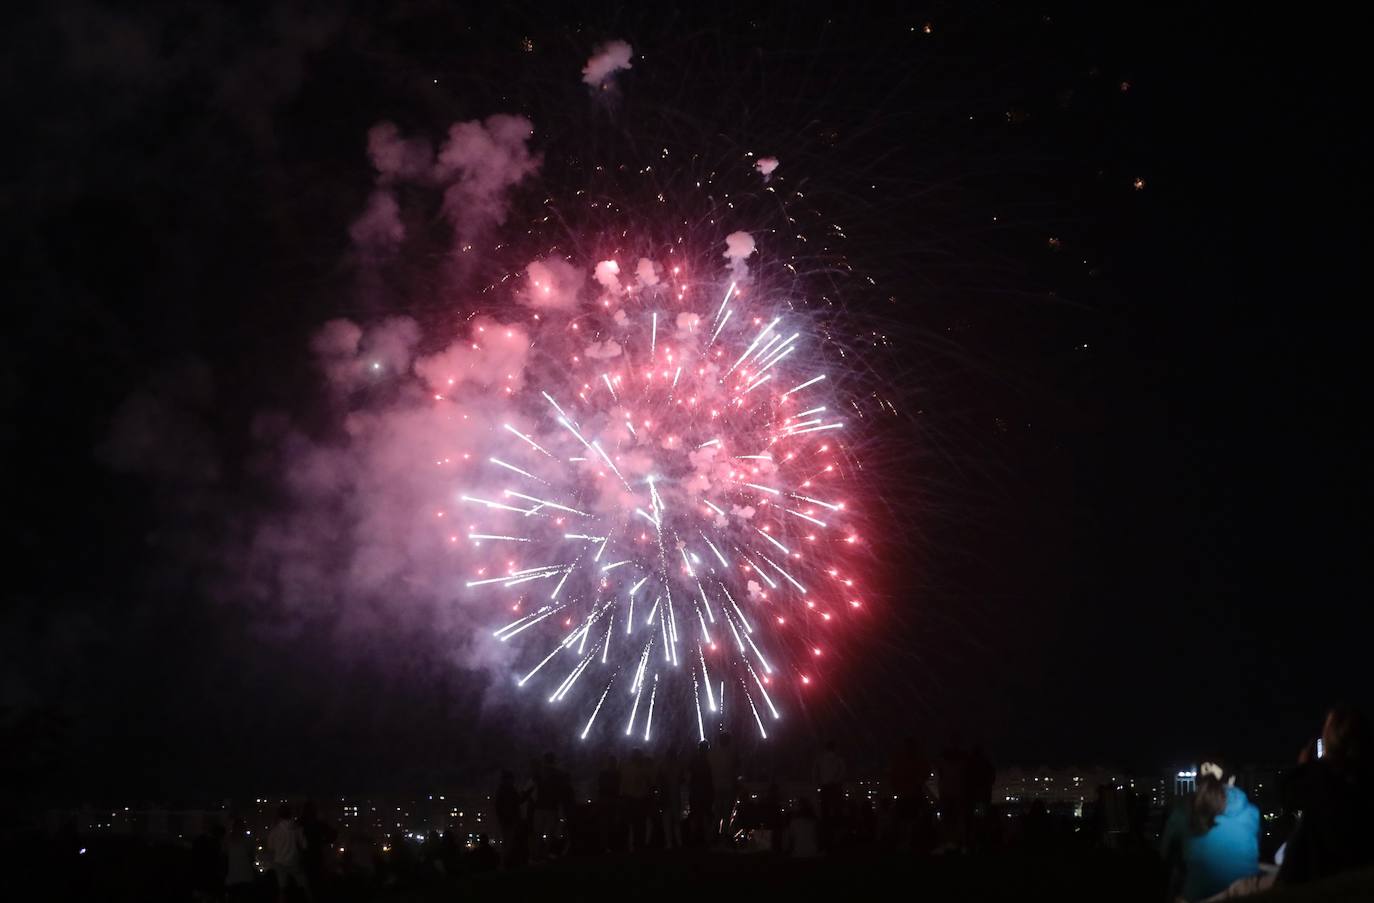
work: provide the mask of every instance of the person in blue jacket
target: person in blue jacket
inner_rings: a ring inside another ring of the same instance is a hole
[[[1213,762],[1204,762],[1198,769],[1196,791],[1175,807],[1166,823],[1161,839],[1161,851],[1167,860],[1175,854],[1183,869],[1182,897],[1191,903],[1203,900],[1224,890],[1237,880],[1258,874],[1260,816],[1258,810],[1234,784],[1234,776],[1224,780],[1224,769]]]

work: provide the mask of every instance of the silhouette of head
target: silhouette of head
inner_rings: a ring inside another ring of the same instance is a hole
[[[292,818],[292,811],[290,805],[287,803],[282,803],[278,809],[277,815],[279,819],[287,820]]]
[[[1333,707],[1328,713],[1323,724],[1322,735],[1324,757],[1339,761],[1350,761],[1359,760],[1368,753],[1368,725],[1361,713],[1353,707],[1341,704]]]

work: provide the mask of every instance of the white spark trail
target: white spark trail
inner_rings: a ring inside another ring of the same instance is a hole
[[[718,320],[724,310],[736,288],[736,282],[731,282],[725,294],[721,305],[714,319]]]
[[[825,379],[826,375],[822,374],[804,382],[783,393],[782,398],[788,397],[798,391]]]
[[[709,348],[715,341],[733,314],[734,310],[728,310],[725,314],[724,318],[720,320],[707,346]]]
[[[650,733],[655,699],[659,676],[655,671],[653,686],[651,690],[651,694],[649,708],[646,717],[645,725],[644,742],[650,741]]]
[[[590,517],[591,515],[585,512],[541,498],[531,496],[512,490],[507,489],[502,491],[506,496],[513,497],[535,502],[548,507],[585,517]]]
[[[611,686],[613,679],[611,680],[603,691],[599,700],[581,735],[582,740],[586,739],[596,718],[599,713]]]
[[[726,376],[730,375],[746,359],[751,355],[758,346],[759,342],[769,333],[781,318],[775,318],[769,325],[764,328],[730,369],[726,372]]]
[[[509,463],[495,457],[489,457],[490,462],[543,484],[548,485],[547,481],[529,472]]]
[[[522,439],[532,447],[549,457],[557,460],[555,456],[538,444],[532,438],[517,430],[509,424],[503,424],[503,428]]]
[[[702,670],[702,676],[707,694],[709,707],[712,712],[716,712],[717,708],[706,663],[704,656],[704,651],[700,645],[698,645],[699,658]]]
[[[790,554],[791,550],[772,536],[765,530],[755,527],[756,531],[775,546],[786,554]]]

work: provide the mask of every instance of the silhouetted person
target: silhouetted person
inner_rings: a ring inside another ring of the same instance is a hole
[[[216,823],[211,825],[194,839],[191,849],[191,873],[193,898],[197,900],[218,900],[224,884],[226,865],[223,856],[223,827]]]
[[[305,848],[302,855],[302,863],[309,883],[312,888],[318,890],[322,882],[326,855],[338,836],[335,829],[320,819],[313,801],[307,799],[302,808],[300,825],[305,841]]]
[[[567,793],[564,776],[558,767],[553,752],[546,752],[534,778],[533,823],[533,846],[536,860],[545,858],[557,848],[560,831],[560,815]]]
[[[1302,883],[1317,880],[1330,875],[1374,864],[1374,787],[1371,783],[1372,773],[1369,725],[1360,712],[1347,706],[1336,706],[1327,713],[1321,733],[1322,755],[1318,758],[1315,740],[1299,757],[1299,766],[1284,778],[1284,791],[1287,807],[1302,812],[1288,843],[1278,877],[1280,883]]]
[[[250,899],[253,895],[254,885],[258,877],[254,844],[242,818],[234,817],[223,844],[226,865],[224,883],[227,896],[230,901]]]
[[[768,830],[770,835],[770,851],[779,851],[782,847],[782,834],[785,828],[786,822],[779,785],[775,781],[770,783],[759,803],[760,812],[759,819],[761,826]]]
[[[1095,813],[1099,837],[1104,846],[1110,849],[1122,848],[1131,830],[1131,801],[1129,793],[1125,788],[1110,786],[1104,783],[1098,786]]]
[[[360,831],[350,833],[345,843],[346,857],[343,862],[344,870],[351,878],[369,881],[377,874],[381,856],[376,841],[369,835]]]
[[[689,825],[692,843],[698,845],[708,845],[713,834],[712,808],[714,797],[714,789],[708,742],[703,740],[698,746],[689,763],[688,786],[689,810]]]
[[[273,862],[273,871],[278,885],[278,899],[284,902],[287,898],[287,888],[293,884],[300,888],[307,900],[312,899],[312,891],[304,868],[303,857],[306,842],[304,834],[299,824],[293,820],[290,805],[282,804],[279,809],[277,822],[268,834],[267,847]]]
[[[659,763],[656,781],[662,820],[662,828],[665,848],[670,849],[682,846],[683,841],[681,828],[682,814],[682,800],[681,787],[683,775],[678,747],[674,745],[669,747]]]
[[[798,801],[792,813],[784,832],[782,847],[784,854],[793,858],[811,858],[819,855],[819,827],[810,800],[803,796]]]
[[[890,778],[894,795],[897,797],[894,812],[897,847],[902,848],[911,848],[923,832],[929,809],[927,787],[932,767],[914,737],[908,737],[893,761]]]
[[[652,764],[641,749],[635,748],[622,769],[620,777],[620,795],[622,800],[628,832],[629,849],[640,849],[646,844],[649,813],[649,801],[653,778]]]
[[[456,876],[462,872],[465,858],[460,849],[455,831],[451,828],[443,831],[440,838],[438,859],[444,874],[452,876]],[[491,852],[495,853],[494,847]]]
[[[479,837],[478,843],[471,855],[472,867],[474,872],[485,872],[494,870],[499,866],[500,856],[492,845],[489,835],[482,833]]]
[[[820,841],[823,849],[833,850],[840,835],[844,804],[843,787],[846,776],[846,766],[833,741],[828,741],[815,759],[812,769],[812,783],[819,789],[820,803]]]
[[[431,827],[426,833],[420,848],[420,859],[427,877],[435,874],[444,875],[446,867],[444,860],[443,842],[439,831]]]
[[[731,836],[730,825],[736,798],[736,786],[738,770],[738,761],[731,735],[727,732],[721,732],[708,752],[713,790],[713,826],[720,841],[725,842]]]
[[[968,797],[968,756],[962,745],[961,739],[957,734],[952,743],[942,751],[937,766],[937,779],[940,815],[945,829],[944,847],[953,849],[966,850],[968,845],[971,802]]]
[[[511,867],[521,862],[528,832],[523,824],[520,795],[515,785],[514,776],[509,770],[502,770],[494,800],[494,806],[501,841],[503,865]]]
[[[1259,811],[1234,784],[1234,776],[1226,775],[1222,766],[1210,761],[1199,765],[1195,791],[1176,806],[1166,822],[1160,841],[1161,852],[1167,860],[1176,856],[1183,869],[1182,898],[1194,903],[1225,890],[1235,881],[1258,875]]]
[[[616,829],[620,805],[620,794],[621,774],[615,757],[607,755],[597,776],[597,815],[600,848],[604,851],[612,848],[613,839],[617,838],[619,833]]]
[[[975,746],[967,756],[964,777],[967,782],[964,795],[968,824],[968,834],[971,841],[981,841],[991,815],[992,805],[991,797],[996,774],[995,769],[990,759],[980,746]]]
[[[1023,837],[1027,846],[1035,850],[1042,850],[1049,846],[1052,829],[1044,801],[1037,797],[1031,804],[1023,820]]]

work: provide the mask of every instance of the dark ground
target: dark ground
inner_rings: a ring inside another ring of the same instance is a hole
[[[399,894],[387,900],[489,899],[500,896],[514,900],[552,898],[567,900],[643,899],[844,900],[855,894],[878,895],[890,899],[956,900],[1011,900],[1034,899],[1135,901],[1160,903],[1164,879],[1152,854],[1067,853],[1044,856],[1013,854],[897,858],[892,855],[858,851],[830,858],[803,861],[776,859],[766,854],[725,854],[653,855],[563,862],[545,869],[474,877],[453,895]]]
[[[975,855],[903,855],[881,850],[854,850],[814,860],[788,860],[764,853],[650,852],[567,858],[548,865],[447,879],[412,872],[404,884],[389,888],[338,879],[318,896],[318,901],[409,903],[478,900],[546,900],[568,903],[583,900],[845,900],[850,894],[936,901],[997,900],[1108,901],[1158,903],[1165,900],[1165,875],[1159,859],[1148,846],[1124,851],[1063,847],[1043,850],[1007,850]],[[184,849],[106,843],[103,850],[92,846],[88,856],[56,864],[39,854],[20,858],[6,870],[8,891],[33,883],[34,899],[189,901],[189,861]],[[1307,888],[1290,889],[1250,898],[1265,903],[1339,903],[1374,900],[1374,870],[1341,876]],[[275,890],[269,879],[260,884],[254,900],[275,900]]]
[[[555,899],[559,901],[627,899],[847,900],[854,895],[934,901],[1000,900],[1108,901],[1158,903],[1164,899],[1164,875],[1151,851],[1122,852],[1098,851],[1046,853],[1000,853],[987,855],[895,858],[891,855],[862,852],[811,861],[778,860],[766,855],[653,855],[563,862],[545,869],[474,877],[453,891],[399,893],[384,900],[417,901],[504,898],[514,900]],[[1266,903],[1374,901],[1374,870],[1340,877],[1311,887],[1249,898]]]

